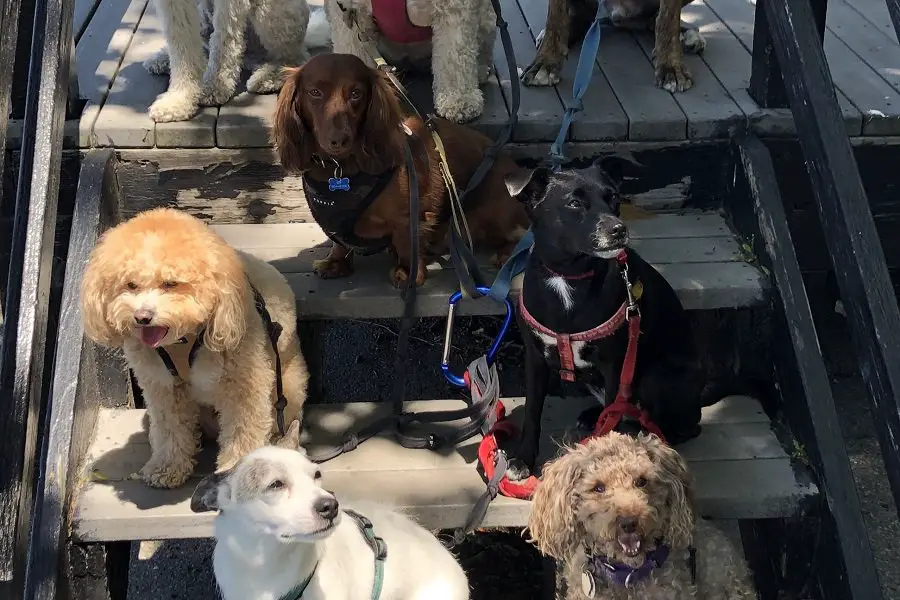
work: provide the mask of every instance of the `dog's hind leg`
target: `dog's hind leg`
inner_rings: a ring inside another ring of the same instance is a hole
[[[170,79],[167,91],[159,96],[148,109],[149,116],[156,122],[167,122],[189,120],[199,109],[200,83],[207,63],[200,34],[200,15],[197,3],[178,0],[156,0],[157,10],[161,18],[167,44]]]
[[[247,86],[248,91],[259,94],[276,92],[281,88],[283,81],[283,67],[298,66],[304,63],[309,57],[304,43],[310,18],[310,10],[305,0],[264,0],[252,12],[251,21],[260,41],[267,51],[267,61],[258,67],[248,79]]]
[[[460,124],[470,121],[481,115],[484,107],[483,93],[479,87],[479,61],[481,50],[480,44],[472,44],[472,40],[477,39],[480,28],[478,21],[479,15],[471,0],[455,0],[447,2],[438,2],[434,4],[432,51],[431,63],[432,67],[434,103],[437,115]]]
[[[223,105],[235,95],[242,65],[246,43],[245,31],[250,12],[250,0],[218,0],[214,3],[213,22],[213,30],[209,45],[209,60],[203,79],[200,103],[207,106]]]
[[[337,0],[326,0],[325,9],[331,28],[331,36],[333,52],[338,53],[352,54],[364,62],[370,67],[375,68],[375,63],[360,40],[356,32],[348,26],[343,12],[338,5]],[[374,24],[371,19],[371,14],[361,12],[357,6],[357,23],[364,28],[360,33],[366,36],[375,34]],[[353,2],[349,2],[348,10],[354,8]]]
[[[247,376],[230,382],[216,401],[216,410],[219,416],[219,453],[217,459],[217,471],[226,470],[247,454],[269,443],[274,428],[274,397],[275,376],[270,366],[258,361],[253,361],[245,365]]]
[[[656,19],[655,28],[655,43],[653,55],[657,85],[672,93],[685,91],[691,88],[693,84],[691,76],[683,62],[683,52],[681,42],[681,0],[661,0],[659,12]]]
[[[480,14],[479,19],[479,43],[478,70],[478,79],[479,85],[485,84],[490,78],[493,72],[493,52],[497,36],[496,16],[490,0],[481,0]]]
[[[546,360],[541,355],[533,340],[525,340],[526,354],[525,367],[526,387],[525,413],[518,447],[509,462],[508,477],[513,480],[523,480],[528,478],[535,470],[539,449],[543,408],[547,393],[550,374]],[[521,320],[519,320],[520,329],[526,337],[533,335]]]
[[[538,86],[551,86],[559,82],[562,65],[568,53],[571,22],[569,7],[569,2],[579,0],[549,0],[547,20],[536,56],[530,65],[526,67],[521,76],[521,80],[525,85]]]

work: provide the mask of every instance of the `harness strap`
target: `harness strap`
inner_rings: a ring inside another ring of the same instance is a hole
[[[352,518],[356,523],[374,555],[375,565],[375,569],[371,600],[379,600],[382,591],[384,580],[384,566],[387,556],[387,545],[383,538],[377,536],[374,531],[374,527],[371,521],[366,517],[352,510],[345,509],[344,513]]]
[[[179,373],[172,357],[164,347],[160,346],[155,349],[160,357],[170,374],[175,378],[183,379]],[[198,350],[202,345],[205,332],[205,326],[198,333],[188,355],[188,366],[192,367]],[[177,343],[187,343],[186,338],[182,338]]]

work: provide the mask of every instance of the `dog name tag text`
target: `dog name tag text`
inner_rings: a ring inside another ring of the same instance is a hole
[[[595,597],[596,587],[595,581],[593,576],[586,567],[582,569],[581,580],[582,593],[588,598],[591,599]]]
[[[332,177],[328,179],[329,191],[350,191],[350,183],[349,178],[345,177]]]

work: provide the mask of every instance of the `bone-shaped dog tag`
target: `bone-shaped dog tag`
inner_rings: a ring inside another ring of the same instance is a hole
[[[350,183],[349,178],[345,177],[337,178],[338,177],[333,177],[328,180],[329,191],[350,191]]]
[[[581,580],[582,593],[588,598],[591,599],[595,598],[596,588],[595,580],[593,576],[586,567],[582,569]]]

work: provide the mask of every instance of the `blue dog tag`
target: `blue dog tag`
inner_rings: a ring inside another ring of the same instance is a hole
[[[345,177],[339,178],[333,177],[328,180],[329,191],[350,191],[350,183],[349,178]]]

